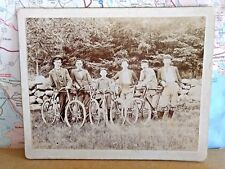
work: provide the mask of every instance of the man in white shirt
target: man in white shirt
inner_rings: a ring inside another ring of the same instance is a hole
[[[142,69],[140,73],[140,77],[138,86],[142,87],[146,87],[147,88],[147,92],[146,94],[148,99],[151,103],[153,107],[152,117],[153,119],[154,114],[153,114],[155,110],[158,103],[158,99],[159,99],[158,93],[153,89],[157,89],[158,84],[155,72],[152,68],[149,67],[149,63],[148,60],[142,60],[141,63],[141,67]],[[151,90],[152,89],[154,90]]]
[[[132,85],[134,85],[137,80],[137,76],[135,75],[134,71],[133,71],[128,68],[129,64],[128,66],[128,60],[124,59],[121,64],[122,70],[118,72],[117,73],[113,78],[114,80],[118,80],[118,84],[121,90],[121,91],[120,95],[123,100],[128,99],[129,95],[132,91]]]
[[[161,110],[158,114],[159,118],[162,118],[166,110],[167,112],[168,110],[168,118],[172,118],[174,111],[177,105],[178,93],[179,89],[179,85],[181,81],[181,79],[179,73],[178,68],[174,66],[171,66],[171,61],[172,57],[169,55],[164,55],[164,57],[163,62],[164,66],[158,70],[158,77],[159,81],[164,88],[161,96],[159,102],[159,106]]]

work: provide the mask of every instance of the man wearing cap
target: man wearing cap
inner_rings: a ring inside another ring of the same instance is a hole
[[[132,91],[132,85],[134,85],[137,80],[138,80],[136,75],[135,75],[134,71],[133,71],[129,69],[128,68],[128,60],[124,59],[121,64],[122,70],[118,72],[117,73],[113,78],[113,80],[118,80],[118,84],[121,90],[120,95],[123,100],[127,99],[127,98]]]
[[[171,66],[171,61],[172,57],[169,55],[164,55],[163,58],[163,62],[164,66],[158,70],[158,78],[160,83],[163,87],[164,88],[162,94],[160,98],[159,103],[160,110],[158,114],[159,118],[162,118],[166,110],[167,112],[168,110],[168,118],[172,118],[174,111],[175,107],[176,108],[178,96],[179,86],[181,79],[179,73],[178,68],[174,66]]]
[[[77,89],[79,89],[83,88],[84,90],[81,94],[79,99],[83,102],[85,103],[87,102],[89,98],[89,93],[87,92],[91,89],[90,88],[92,81],[91,77],[88,71],[89,70],[84,69],[83,66],[83,61],[81,59],[77,59],[75,63],[76,68],[71,70],[71,77],[73,82],[73,86]]]
[[[103,94],[104,93],[105,93],[106,101],[108,116],[108,121],[110,118],[110,114],[111,98],[111,85],[112,81],[107,76],[107,70],[104,68],[103,67],[100,71],[101,78],[97,79],[96,88],[98,95],[96,97],[97,100],[102,98]]]
[[[159,98],[157,93],[156,90],[151,90],[152,89],[157,89],[158,84],[155,72],[152,68],[149,67],[149,63],[148,60],[142,60],[141,63],[141,67],[142,69],[140,73],[140,77],[138,86],[141,87],[145,87],[150,90],[146,90],[148,91],[147,92],[147,97],[149,101],[150,101],[152,105],[154,110],[155,110],[158,103],[157,103]],[[155,112],[152,112],[152,119],[154,115],[153,113]]]
[[[61,67],[62,65],[62,58],[60,55],[56,55],[58,56],[53,57],[52,64],[53,62],[54,67],[49,73],[49,75],[50,85],[57,90],[59,90],[65,87],[65,89],[70,89],[72,85],[72,80],[69,74],[67,69]],[[61,120],[63,120],[65,116],[65,114],[66,98],[67,98],[65,90],[60,92],[59,93],[59,98],[60,110],[60,114],[62,118]]]

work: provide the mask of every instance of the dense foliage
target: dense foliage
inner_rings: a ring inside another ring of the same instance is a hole
[[[59,53],[64,59],[64,67],[69,69],[73,68],[76,58],[80,58],[85,60],[85,65],[88,70],[92,72],[92,77],[97,77],[99,68],[104,67],[109,68],[109,76],[114,75],[120,68],[120,62],[122,58],[128,58],[131,69],[135,70],[138,76],[140,69],[140,60],[147,59],[150,61],[150,66],[156,70],[162,66],[161,54],[170,54],[173,58],[173,64],[177,66],[183,78],[196,78],[201,76],[204,47],[204,18],[131,18],[133,19],[125,18],[76,18],[67,19],[53,18],[29,18],[27,21],[27,38],[29,73],[35,74],[36,63],[38,63],[41,74],[47,77],[49,71],[52,67],[51,62],[51,58]]]

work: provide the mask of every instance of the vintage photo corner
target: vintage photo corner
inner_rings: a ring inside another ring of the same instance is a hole
[[[187,152],[187,159],[191,158],[188,153],[197,153],[202,146],[200,129],[201,129],[200,121],[209,114],[202,115],[201,109],[201,101],[203,78],[203,57],[205,60],[205,41],[207,40],[206,31],[207,20],[205,16],[186,16],[177,14],[177,16],[145,17],[116,17],[112,15],[105,17],[69,17],[25,17],[27,66],[29,102],[31,131],[29,146],[34,150],[43,150],[47,151],[56,150],[84,150],[105,150],[109,151],[123,150],[127,152],[134,150],[143,150],[165,152]],[[165,154],[164,159],[169,159]]]

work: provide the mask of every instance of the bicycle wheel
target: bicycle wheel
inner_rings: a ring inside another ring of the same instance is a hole
[[[56,110],[53,108],[55,108],[53,104],[53,103],[50,102],[50,99],[48,99],[44,101],[42,105],[41,110],[42,120],[43,120],[45,124],[53,124],[55,122],[56,118]]]
[[[68,127],[75,126],[79,128],[81,128],[84,124],[86,117],[86,112],[83,104],[78,100],[73,100],[69,102],[66,107],[65,112],[65,121]]]
[[[142,103],[142,100],[137,98],[133,98],[130,102],[127,103],[126,116],[126,120],[130,125],[134,125],[137,121],[138,120],[139,112],[140,108],[139,108]]]
[[[139,113],[139,118],[142,124],[144,124],[148,123],[151,119],[152,108],[150,104],[147,100],[145,100],[138,98],[134,98],[134,102],[137,102],[135,103],[138,107]]]
[[[111,104],[110,111],[110,122],[115,125],[123,125],[125,121],[125,114],[126,116],[125,109],[126,109],[123,105],[122,103],[117,100],[115,102],[114,100]]]
[[[97,101],[98,100],[92,99],[91,98],[89,105],[89,118],[92,125],[98,125],[100,121],[101,115],[99,109],[99,105]]]

